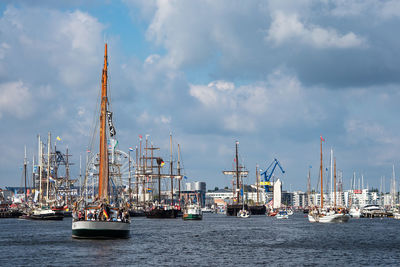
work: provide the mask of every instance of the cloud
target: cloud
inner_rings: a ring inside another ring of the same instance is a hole
[[[399,1],[393,0],[378,1],[370,0],[358,0],[356,1],[337,0],[333,1],[328,1],[333,7],[330,13],[336,16],[342,17],[355,16],[367,16],[371,15],[377,18],[385,20],[395,18],[400,16],[400,5]]]
[[[11,116],[20,119],[24,119],[32,116],[35,106],[32,95],[28,87],[21,81],[14,82],[0,83],[0,118],[3,117],[3,114],[6,113]]]
[[[324,48],[347,48],[362,47],[366,45],[366,41],[363,38],[356,35],[352,32],[342,35],[338,34],[336,30],[332,29],[325,29],[316,25],[305,25],[301,22],[296,14],[285,14],[282,12],[276,12],[272,23],[267,35],[266,40],[272,42],[276,45],[278,45],[292,41],[298,41],[301,43],[311,45],[317,48],[323,49]]]
[[[323,109],[318,112],[313,112],[322,107],[317,103],[309,104],[307,98],[314,99],[311,92],[319,89],[305,89],[296,77],[277,70],[273,74],[269,75],[265,81],[260,81],[245,85],[235,86],[234,83],[220,80],[212,82],[207,85],[190,85],[190,95],[199,101],[203,107],[199,113],[210,113],[215,118],[219,119],[223,128],[235,132],[260,132],[269,127],[285,128],[292,124],[296,125],[300,124],[311,126],[325,119],[325,115]]]

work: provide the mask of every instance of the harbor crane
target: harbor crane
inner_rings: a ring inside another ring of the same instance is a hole
[[[283,174],[285,173],[279,161],[275,158],[265,171],[260,174],[263,175],[264,179],[264,181],[260,183],[260,184],[264,186],[265,190],[265,192],[272,192],[273,190],[273,184],[272,186],[270,180],[276,168],[276,166],[279,166],[280,169]]]

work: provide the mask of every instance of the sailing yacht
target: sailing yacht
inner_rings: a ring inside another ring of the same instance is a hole
[[[109,154],[107,142],[107,136],[113,137],[116,131],[112,125],[111,117],[111,113],[108,109],[107,84],[107,44],[105,44],[105,48],[104,65],[102,73],[101,103],[100,122],[100,137],[99,160],[98,195],[89,207],[83,198],[75,205],[74,209],[72,227],[72,238],[99,238],[103,239],[112,238],[128,238],[130,234],[130,221],[128,207],[118,197],[118,192],[116,196],[110,197],[110,175],[113,175],[110,171]],[[108,121],[109,127],[106,126]]]
[[[322,151],[322,141],[325,141],[321,135],[320,140],[320,179],[321,189],[320,208],[316,207],[310,210],[309,215],[308,213],[308,218],[310,222],[328,223],[341,222],[346,222],[349,220],[349,216],[343,212],[340,212],[336,211],[336,207],[332,209],[324,209],[324,202],[323,179],[323,174]],[[335,203],[336,201],[336,180],[335,182]],[[336,170],[335,172],[335,178],[336,176]]]

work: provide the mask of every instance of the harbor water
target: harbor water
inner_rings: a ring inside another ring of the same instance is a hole
[[[190,266],[228,266],[277,265],[281,266],[292,265],[352,265],[357,266],[400,265],[400,221],[389,218],[379,219],[351,219],[348,223],[338,224],[310,224],[303,213],[296,213],[287,220],[279,220],[273,217],[255,216],[245,219],[214,214],[204,214],[202,221],[184,221],[180,219],[159,219],[133,218],[131,226],[131,238],[122,240],[77,240],[71,238],[71,218],[66,218],[62,221],[34,221],[14,219],[0,219],[0,266],[134,266],[159,265]]]

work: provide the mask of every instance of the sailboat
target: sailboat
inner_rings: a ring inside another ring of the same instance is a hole
[[[48,150],[47,157],[47,164],[44,164],[43,143],[40,138],[40,134],[38,137],[39,148],[38,150],[39,162],[38,166],[39,176],[39,190],[37,191],[38,203],[31,202],[28,209],[26,210],[24,214],[20,216],[21,219],[40,220],[63,220],[64,216],[63,211],[55,210],[51,210],[50,204],[54,202],[52,198],[56,199],[56,193],[54,189],[50,184],[50,181],[53,180],[50,176],[51,176],[51,135],[49,131],[48,136],[48,142],[47,146]],[[24,165],[25,175],[26,177],[26,162]],[[26,154],[25,156],[25,163],[26,161]],[[46,194],[43,194],[45,190]],[[26,188],[26,181],[25,186]]]
[[[103,239],[112,238],[128,238],[130,234],[130,221],[128,207],[124,205],[122,201],[118,199],[118,192],[115,198],[110,196],[110,178],[109,153],[107,143],[107,135],[108,133],[111,137],[115,135],[115,130],[110,121],[112,113],[108,110],[107,83],[107,44],[105,44],[105,48],[104,65],[102,73],[101,103],[100,122],[100,138],[99,161],[98,195],[89,207],[82,199],[75,205],[74,210],[72,226],[72,238],[99,238]],[[107,127],[107,120],[110,127]]]
[[[242,209],[238,211],[237,216],[237,217],[242,218],[248,218],[250,217],[250,213],[249,211],[245,209],[244,198],[243,183],[243,179],[241,176],[241,185],[242,201]]]
[[[321,187],[320,208],[316,207],[313,207],[310,211],[308,215],[308,218],[310,222],[328,223],[339,222],[346,222],[349,220],[349,216],[344,213],[338,212],[337,213],[336,209],[337,208],[324,210],[324,202],[323,179],[323,174],[322,151],[322,141],[325,141],[321,135],[320,140],[320,181]],[[335,186],[335,202],[336,200],[336,184]]]

